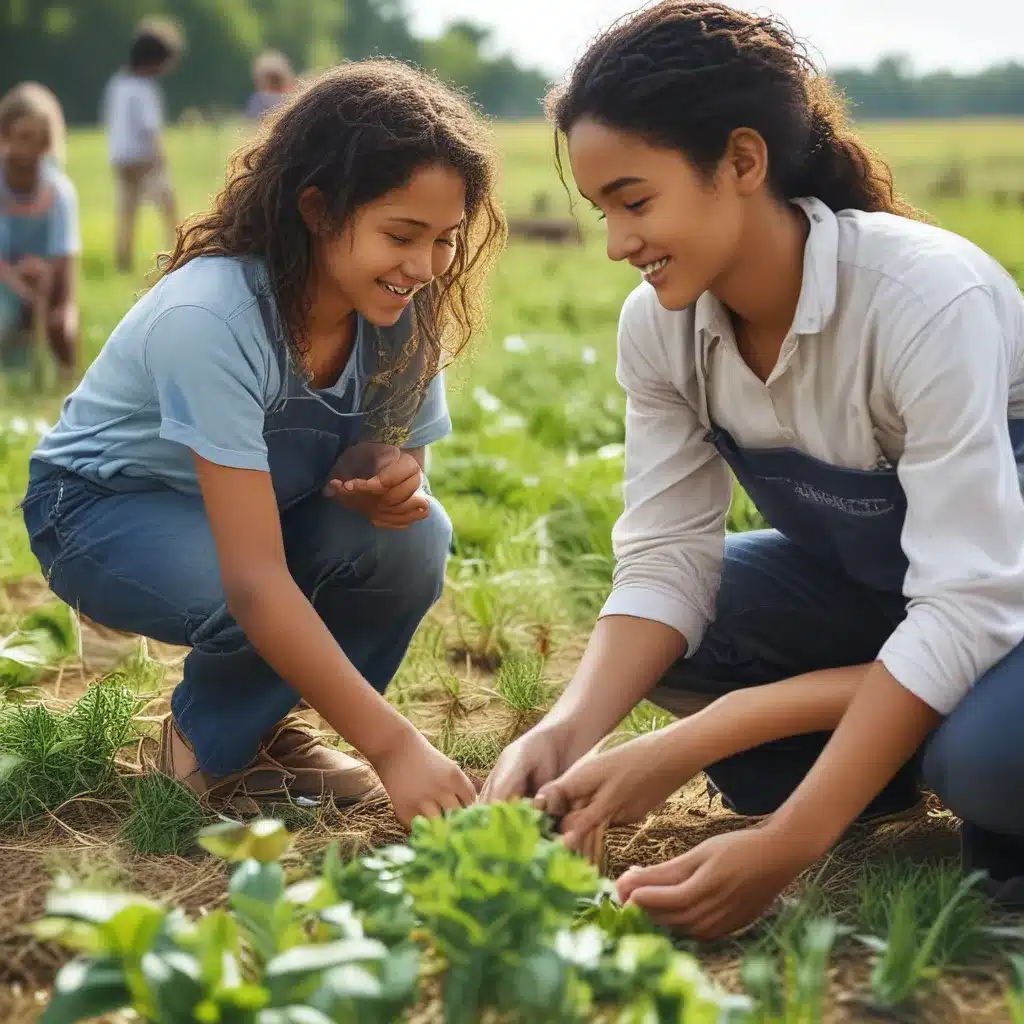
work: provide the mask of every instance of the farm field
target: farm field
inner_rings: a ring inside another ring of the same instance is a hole
[[[457,539],[444,596],[419,632],[388,698],[468,771],[482,779],[505,744],[535,721],[569,676],[611,582],[611,527],[620,509],[624,401],[615,379],[615,328],[622,300],[638,279],[632,268],[607,261],[601,227],[584,203],[577,210],[586,238],[581,247],[512,241],[493,278],[488,332],[449,378],[454,433],[431,452],[430,485],[452,516]],[[0,403],[0,754],[17,748],[25,760],[0,786],[0,1021],[35,1021],[67,952],[30,930],[58,873],[85,887],[126,889],[198,912],[223,905],[228,872],[223,863],[195,845],[195,832],[210,819],[181,793],[158,788],[145,773],[184,653],[79,625],[51,598],[28,548],[19,512],[31,447],[59,411],[61,395],[32,396],[10,381]],[[958,886],[956,820],[932,800],[926,816],[869,830],[856,829],[798,885],[760,927],[735,940],[702,947],[679,940],[723,989],[761,999],[761,1021],[795,1024],[883,1019],[935,1022],[1024,1022],[1024,960],[1016,982],[1010,958],[1024,943],[986,929],[1022,925],[998,915],[973,891],[940,914]],[[898,186],[942,225],[969,237],[995,255],[1024,285],[1024,120],[868,124],[863,134],[892,161]],[[84,239],[81,300],[84,345],[92,358],[145,281],[114,274],[111,250],[113,199],[102,136],[77,132],[70,139],[68,169],[78,188]],[[607,846],[607,875],[677,855],[708,836],[745,825],[706,793],[698,777],[641,825],[611,830]],[[350,812],[291,809],[283,816],[295,839],[283,862],[290,882],[318,868],[332,841],[348,856],[407,839],[385,803]],[[500,126],[507,212],[525,215],[542,192],[556,213],[568,204],[554,168],[550,130],[537,122]],[[177,127],[169,137],[169,154],[182,212],[199,210],[216,188],[242,129],[226,124]],[[612,741],[667,725],[666,713],[643,704],[621,724]],[[806,925],[822,919],[836,924],[828,961],[816,967]],[[747,965],[756,954],[775,964],[783,981],[759,990]],[[157,214],[148,209],[140,220],[140,254],[161,247]],[[738,493],[730,525],[737,530],[757,524],[756,510]],[[810,973],[823,985],[822,1010],[800,985]],[[889,942],[887,950],[858,939],[864,935]]]

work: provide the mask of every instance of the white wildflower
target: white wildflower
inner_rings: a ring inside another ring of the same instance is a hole
[[[591,346],[584,346],[581,353],[581,357],[584,365],[595,365],[598,361],[598,355],[596,349]]]
[[[474,400],[485,412],[494,413],[501,409],[502,405],[501,400],[481,386],[478,385],[473,389],[472,396]]]
[[[599,448],[596,453],[599,459],[606,460],[612,460],[624,458],[625,450],[624,444],[618,443],[610,443]]]
[[[510,335],[504,339],[503,346],[505,351],[511,353],[523,353],[528,350],[528,346],[524,338],[518,335]]]

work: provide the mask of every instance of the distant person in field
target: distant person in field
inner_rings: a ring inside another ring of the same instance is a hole
[[[271,110],[278,106],[295,89],[295,77],[287,57],[278,51],[266,51],[254,60],[252,73],[255,90],[249,98],[246,109],[247,116],[253,120],[260,120]]]
[[[163,137],[164,127],[163,96],[158,80],[178,64],[182,48],[181,38],[172,25],[150,20],[139,27],[131,43],[127,66],[115,73],[106,86],[102,106],[102,119],[107,130],[109,157],[115,178],[116,225],[115,230],[115,255],[117,270],[130,273],[134,264],[135,231],[138,207],[147,198],[156,205],[162,215],[168,237],[174,239],[177,221],[176,200],[170,178]]]
[[[63,377],[70,379],[76,373],[79,317],[77,302],[78,257],[81,249],[77,197],[74,186],[62,168],[65,146],[64,118],[58,99],[48,88],[32,81],[17,85],[0,100],[0,361],[9,366],[26,365],[31,358],[35,328],[42,326]]]
[[[343,64],[297,93],[260,139],[238,154],[212,207],[184,223],[158,283],[125,315],[33,456],[24,512],[32,547],[54,591],[94,622],[192,648],[162,731],[160,766],[211,802],[249,811],[262,800],[299,798],[350,804],[387,792],[401,821],[474,802],[476,791],[454,762],[441,754],[382,696],[422,618],[441,594],[452,525],[423,478],[427,447],[451,432],[442,369],[481,327],[481,288],[506,231],[495,197],[497,169],[490,129],[466,101],[431,77],[393,61]],[[358,760],[321,741],[292,711],[302,697],[370,762]]]
[[[755,919],[856,820],[876,821],[916,810],[921,779],[962,821],[964,867],[988,872],[987,890],[1007,904],[1024,902],[1024,301],[1011,275],[970,241],[925,223],[894,192],[889,170],[846,126],[841,99],[782,23],[714,3],[664,0],[614,25],[593,43],[549,101],[550,116],[564,139],[575,184],[605,219],[609,257],[635,265],[642,281],[624,304],[619,329],[618,378],[627,395],[624,512],[614,529],[614,586],[576,673],[548,716],[502,755],[482,795],[489,800],[530,794],[557,816],[570,846],[593,850],[605,824],[639,820],[703,769],[726,806],[757,825],[714,837],[673,861],[629,871],[617,881],[619,896],[702,939],[725,935]],[[583,757],[644,696],[689,718],[597,757]],[[725,535],[734,474],[772,529]]]

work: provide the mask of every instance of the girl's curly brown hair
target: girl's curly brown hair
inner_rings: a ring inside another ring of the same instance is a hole
[[[855,135],[847,123],[843,99],[830,80],[819,72],[804,46],[778,17],[751,14],[708,0],[662,0],[616,22],[590,45],[565,82],[548,93],[547,112],[556,129],[556,156],[562,168],[558,137],[584,117],[640,136],[657,145],[681,149],[701,170],[712,172],[724,154],[730,134],[742,126],[759,132],[769,151],[769,186],[779,199],[815,196],[834,210],[851,209],[888,212],[917,219],[922,215],[895,192],[890,167]]]
[[[308,286],[312,265],[312,237],[299,211],[298,198],[307,187],[316,186],[324,196],[331,225],[339,231],[360,206],[407,184],[418,169],[439,164],[457,171],[466,184],[465,216],[457,234],[455,259],[447,272],[417,292],[413,300],[413,337],[410,344],[429,375],[460,353],[482,325],[484,279],[504,243],[507,225],[494,195],[498,171],[497,152],[488,123],[465,98],[422,71],[396,61],[380,59],[342,64],[307,82],[285,103],[268,114],[255,139],[233,155],[225,183],[208,210],[185,221],[178,229],[175,249],[159,259],[159,271],[166,275],[197,257],[211,255],[258,259],[265,265],[296,365],[303,368],[307,349]]]

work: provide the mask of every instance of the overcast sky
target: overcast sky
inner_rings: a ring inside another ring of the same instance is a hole
[[[952,68],[958,70],[971,70],[1012,59],[1024,62],[1024,2],[1020,0],[834,0],[778,0],[768,4],[737,1],[734,6],[759,11],[769,9],[783,16],[797,33],[815,45],[829,67],[870,66],[881,55],[898,52],[909,54],[916,69]],[[561,74],[597,29],[640,5],[638,0],[408,0],[418,31],[434,35],[446,21],[462,17],[493,28],[497,49],[556,76]]]

